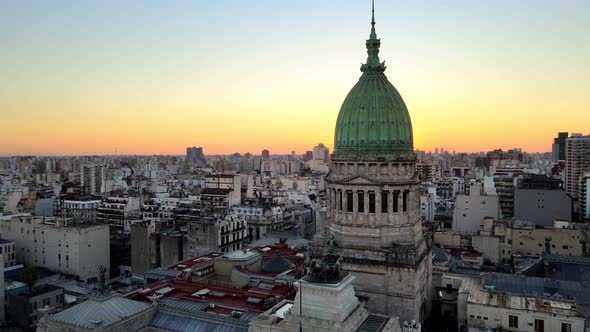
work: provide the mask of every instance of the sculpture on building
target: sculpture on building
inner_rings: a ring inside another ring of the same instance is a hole
[[[341,266],[342,258],[335,254],[335,248],[338,246],[333,236],[330,236],[328,240],[328,246],[327,253],[320,259],[313,259],[310,254],[306,252],[305,257],[305,270],[306,275],[303,280],[314,283],[338,283],[349,274],[347,271],[342,269]]]

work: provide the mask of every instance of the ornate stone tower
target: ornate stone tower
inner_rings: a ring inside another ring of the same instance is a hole
[[[313,246],[314,255],[325,251],[325,236],[333,235],[337,245],[337,253],[343,257],[343,267],[355,276],[354,287],[358,296],[367,300],[369,311],[400,317],[400,320],[412,320],[423,321],[428,314],[431,300],[431,240],[423,235],[419,211],[419,180],[415,168],[416,158],[413,148],[413,137],[410,116],[403,99],[384,74],[386,67],[379,59],[380,40],[375,33],[374,9],[370,37],[366,42],[368,57],[366,63],[361,66],[362,75],[345,99],[339,113],[335,130],[335,147],[326,184],[328,199],[328,233],[317,238]]]

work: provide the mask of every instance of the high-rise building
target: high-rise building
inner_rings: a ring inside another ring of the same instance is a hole
[[[565,158],[566,162],[565,171],[565,185],[566,193],[570,195],[574,198],[574,202],[579,197],[579,189],[580,177],[586,172],[590,172],[590,135],[586,136],[582,136],[581,134],[572,134],[572,137],[566,139],[566,149]]]
[[[325,147],[323,143],[319,143],[318,145],[314,147],[313,152],[313,160],[324,162],[327,162],[329,158],[329,148]]]
[[[361,77],[348,94],[340,109],[335,130],[335,143],[330,166],[330,172],[325,179],[328,199],[327,214],[328,223],[327,234],[317,237],[312,246],[314,255],[319,255],[326,250],[326,243],[329,238],[335,243],[337,254],[342,257],[342,266],[356,277],[354,285],[357,296],[366,301],[370,312],[400,317],[400,321],[423,320],[428,316],[431,300],[431,239],[423,234],[420,213],[420,181],[416,173],[417,158],[413,148],[413,134],[410,116],[403,99],[384,74],[386,67],[379,59],[380,41],[377,37],[373,18],[370,37],[366,42],[368,57],[366,63],[361,66]]]
[[[186,158],[187,162],[195,164],[199,162],[205,162],[205,159],[202,147],[188,147],[187,150],[187,154]]]
[[[106,186],[106,171],[104,166],[95,164],[85,164],[81,166],[80,183],[84,193],[91,194],[97,194],[104,193],[106,190],[105,184]]]
[[[261,155],[262,153],[262,158],[265,159],[269,159],[270,155],[269,150],[265,149],[263,151],[262,149]]]
[[[313,151],[306,151],[306,152],[303,156],[303,161],[309,161],[313,159]]]
[[[568,132],[559,132],[552,145],[552,160],[555,164],[556,163],[561,160],[565,160],[565,148],[566,140],[568,137]]]

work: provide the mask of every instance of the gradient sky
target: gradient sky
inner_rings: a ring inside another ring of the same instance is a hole
[[[41,1],[9,0],[0,2],[0,155],[27,154],[113,154],[116,148],[119,154],[183,154],[187,146],[203,146],[206,154],[245,152],[259,153],[265,147],[273,153],[305,152],[321,141],[332,148],[335,121],[342,101],[360,75],[359,66],[367,58],[364,43],[370,31],[370,1],[295,0],[289,1]],[[468,152],[499,148],[521,147],[527,151],[548,151],[557,131],[590,133],[590,1],[499,0],[491,1],[376,1],[376,30],[382,42],[380,57],[386,61],[388,78],[400,92],[409,108],[413,123],[415,148],[429,151],[437,147]]]

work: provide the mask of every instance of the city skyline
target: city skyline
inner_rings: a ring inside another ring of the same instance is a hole
[[[347,91],[360,75],[358,68],[366,59],[362,43],[368,37],[370,16],[368,2],[351,2],[338,7],[326,1],[318,4],[309,2],[278,3],[263,1],[247,5],[232,1],[217,3],[162,5],[147,3],[140,7],[129,4],[81,4],[65,1],[32,4],[10,3],[0,14],[0,36],[9,51],[0,53],[0,67],[8,83],[0,92],[0,108],[5,125],[0,134],[0,155],[111,155],[181,154],[188,145],[204,146],[206,154],[256,153],[265,148],[276,154],[301,153],[322,142],[332,150],[335,119]],[[388,67],[386,75],[402,94],[412,117],[416,150],[432,151],[441,146],[450,151],[473,152],[520,147],[527,152],[550,152],[551,140],[558,131],[587,133],[590,99],[584,91],[590,73],[585,60],[590,57],[590,39],[583,13],[590,9],[590,4],[579,0],[565,3],[530,1],[480,4],[459,1],[443,4],[377,3],[376,28],[382,43],[380,55]]]

